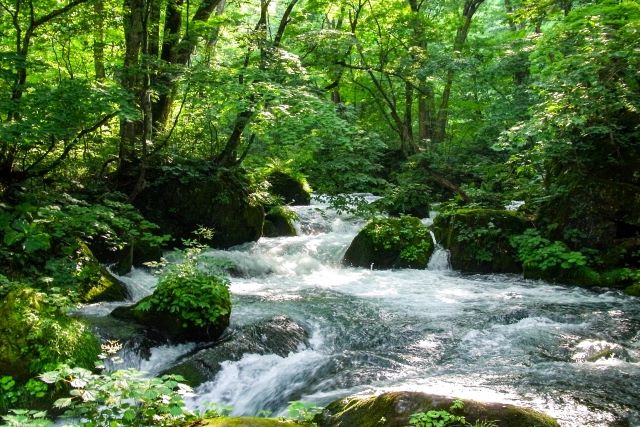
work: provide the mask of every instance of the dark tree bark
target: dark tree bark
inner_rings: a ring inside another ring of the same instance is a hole
[[[104,61],[104,49],[105,45],[104,24],[104,0],[95,0],[93,9],[94,13],[93,21],[94,23],[93,49],[94,65],[95,76],[96,80],[103,80],[106,76]]]

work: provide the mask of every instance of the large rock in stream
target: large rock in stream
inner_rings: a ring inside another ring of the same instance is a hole
[[[500,403],[484,403],[472,401],[465,401],[461,409],[450,410],[455,399],[451,398],[415,392],[389,392],[377,396],[349,397],[332,402],[314,420],[319,427],[404,427],[409,425],[409,419],[412,414],[434,410],[445,410],[465,417],[466,421],[473,423],[477,421],[493,421],[499,427],[555,427],[559,426],[556,420],[544,414],[534,410]]]
[[[407,216],[397,218],[387,218],[371,220],[355,237],[344,256],[343,263],[349,266],[378,269],[403,268],[412,268],[421,269],[426,268],[434,249],[433,241],[426,226],[424,226],[418,218]]]
[[[526,228],[532,225],[518,213],[504,210],[473,208],[471,209],[460,209],[453,212],[440,214],[434,219],[433,230],[437,240],[451,252],[451,262],[453,269],[466,272],[487,273],[518,273],[522,271],[522,267],[516,256],[516,253],[509,240],[510,236],[522,234]]]
[[[255,203],[250,196],[249,181],[241,171],[221,168],[216,169],[206,162],[166,166],[148,171],[149,184],[136,199],[134,203],[144,216],[160,226],[162,230],[177,238],[193,238],[193,232],[200,227],[212,228],[215,232],[210,244],[220,248],[226,248],[243,243],[258,240],[262,233],[264,217],[264,210],[262,206]]]
[[[204,349],[186,357],[164,373],[181,374],[193,387],[214,378],[221,368],[221,363],[227,361],[238,361],[246,354],[275,354],[283,357],[308,345],[308,333],[302,326],[286,316],[276,316],[268,320],[244,326],[230,331],[220,342],[209,348]]]
[[[304,178],[291,173],[287,173],[283,171],[275,171],[270,173],[267,179],[271,186],[271,193],[280,196],[285,204],[296,205],[309,205],[311,200],[311,190],[308,184]]]

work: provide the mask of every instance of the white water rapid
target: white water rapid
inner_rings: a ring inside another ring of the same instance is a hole
[[[356,393],[389,390],[414,390],[486,401],[499,401],[532,407],[556,417],[563,426],[604,426],[626,417],[631,425],[640,425],[640,305],[633,299],[612,291],[596,291],[552,285],[539,281],[530,281],[514,275],[462,275],[449,270],[447,251],[437,249],[426,270],[379,271],[341,266],[340,259],[363,223],[334,214],[316,201],[309,207],[294,207],[300,218],[297,237],[267,238],[226,251],[211,250],[207,255],[231,260],[240,276],[230,281],[233,298],[232,325],[238,328],[283,313],[310,331],[309,344],[286,356],[246,354],[236,361],[225,361],[216,376],[198,387],[190,406],[203,408],[208,401],[232,406],[234,414],[256,414],[264,409],[279,413],[294,399],[323,405],[337,398]],[[166,361],[174,347],[155,348],[154,359]],[[158,371],[152,360],[139,362],[143,368]],[[146,280],[139,271],[135,279]]]

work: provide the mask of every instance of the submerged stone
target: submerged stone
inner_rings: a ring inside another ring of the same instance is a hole
[[[188,356],[165,373],[180,374],[193,386],[214,378],[221,368],[220,363],[227,361],[238,361],[246,354],[275,354],[283,357],[308,345],[308,333],[302,326],[286,316],[276,316],[268,320],[241,327],[231,331],[218,343],[211,347]]]
[[[319,427],[373,427],[377,426],[394,427],[404,427],[409,425],[409,419],[412,414],[434,410],[444,410],[457,415],[464,416],[467,422],[486,421],[493,421],[498,427],[556,427],[560,425],[553,418],[532,409],[497,403],[484,403],[472,401],[464,401],[461,409],[450,410],[455,399],[451,398],[415,392],[390,392],[375,396],[349,397],[335,401],[328,405],[321,414],[317,415],[314,420]]]
[[[370,221],[355,237],[344,256],[343,263],[350,266],[377,269],[404,268],[413,268],[422,269],[426,268],[434,249],[434,245],[428,229],[415,217],[404,216],[399,218],[387,218]]]

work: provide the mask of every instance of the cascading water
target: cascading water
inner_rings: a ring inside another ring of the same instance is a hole
[[[640,425],[640,308],[636,300],[613,291],[600,292],[552,285],[511,275],[461,275],[449,270],[446,250],[436,250],[427,270],[376,271],[343,267],[339,261],[363,222],[343,218],[316,202],[309,207],[294,207],[300,218],[297,237],[267,238],[226,251],[211,251],[206,255],[227,258],[241,277],[232,278],[231,291],[233,296],[232,327],[240,327],[283,314],[305,326],[311,334],[309,344],[286,356],[245,354],[239,360],[223,362],[218,374],[200,386],[189,405],[202,408],[210,401],[233,406],[235,414],[256,414],[264,409],[280,414],[291,400],[304,400],[321,405],[352,393],[388,390],[414,390],[486,401],[499,401],[533,407],[558,418],[563,426],[603,426],[626,416],[631,425]],[[170,346],[157,351],[170,353]]]

